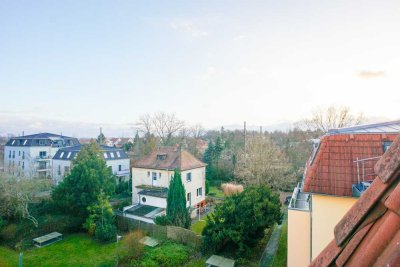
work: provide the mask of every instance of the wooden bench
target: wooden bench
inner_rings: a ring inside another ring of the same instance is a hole
[[[63,235],[57,232],[53,232],[46,235],[41,236],[34,239],[33,240],[35,246],[40,247],[42,247],[51,244],[60,240],[62,240]]]

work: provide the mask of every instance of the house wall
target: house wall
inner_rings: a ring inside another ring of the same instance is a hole
[[[153,206],[162,208],[166,208],[167,202],[166,203],[166,198],[161,198],[150,196],[144,195],[140,195],[139,193],[138,198],[138,203],[145,205]],[[145,201],[143,201],[143,198],[145,198]]]
[[[288,212],[288,248],[287,267],[304,267],[309,266],[310,262],[310,254],[311,246],[310,241],[311,237],[310,233],[311,229],[310,220],[310,212],[308,211],[295,210],[289,209]]]
[[[143,185],[155,186],[164,187],[168,188],[171,179],[174,172],[173,170],[168,171],[166,170],[161,170],[138,168],[132,168],[132,203],[138,203],[138,193],[141,189],[136,188],[136,186]],[[185,188],[186,193],[191,193],[191,197],[190,202],[188,200],[187,205],[191,204],[192,207],[205,199],[205,167],[200,168],[184,171],[181,174],[182,178],[182,182]],[[190,172],[192,175],[192,181],[186,181],[186,174]],[[197,189],[202,187],[202,195],[197,197]],[[152,174],[153,172],[157,173],[157,179],[155,180],[152,179]]]
[[[312,194],[312,217],[311,221],[312,225],[312,259],[318,256],[321,251],[325,248],[334,237],[334,228],[336,225],[359,198],[355,198]]]
[[[71,160],[63,160],[55,159],[53,160],[52,161],[52,173],[54,182],[57,184],[64,178],[65,174],[65,168],[66,166],[71,168],[72,162]],[[124,170],[129,170],[129,166],[130,162],[129,159],[119,159],[117,160],[106,160],[106,164],[107,166],[112,168],[112,172],[114,175],[117,174],[118,170],[118,165],[121,165],[121,169]],[[130,172],[124,178],[124,180],[129,180],[129,176]],[[59,168],[60,165],[60,169],[61,167],[60,173],[58,172]]]

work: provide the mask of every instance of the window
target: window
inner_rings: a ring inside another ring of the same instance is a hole
[[[119,159],[121,156],[119,151],[117,151],[116,154]]]
[[[187,182],[191,182],[192,181],[192,177],[191,172],[190,172],[186,174],[186,180]]]
[[[64,178],[67,174],[68,176],[69,170],[70,172],[70,167],[68,166],[64,166]]]
[[[165,160],[167,156],[166,154],[157,154],[157,160]]]
[[[65,152],[61,152],[60,157],[61,159],[63,157],[64,153]]]
[[[393,142],[388,141],[384,141],[383,144],[383,152],[385,153],[389,148],[392,143]]]
[[[114,154],[115,153],[111,152],[110,153],[111,158],[114,158]]]
[[[44,158],[45,158],[47,153],[45,152],[47,151],[40,151],[39,153],[39,157],[43,159]]]
[[[13,151],[12,156],[12,158],[15,158],[15,151]]]
[[[105,159],[109,158],[108,157],[107,153],[106,152],[103,154]]]
[[[69,159],[71,155],[71,152],[68,152],[67,159]]]
[[[157,180],[157,173],[156,172],[152,172],[152,180],[155,180],[153,181]]]
[[[22,169],[24,169],[24,160],[22,163]]]
[[[159,176],[159,178],[160,180],[162,175],[160,171]]]
[[[11,145],[14,145],[15,141],[16,140],[13,140]]]
[[[22,159],[25,159],[25,152],[23,150],[22,155]]]
[[[39,145],[45,145],[45,140],[41,139],[39,141]]]
[[[150,172],[148,170],[147,175],[149,178],[150,176]]]
[[[317,142],[313,144],[313,150],[312,154],[310,158],[310,165],[312,165],[317,153],[319,149],[320,143],[319,139]]]
[[[196,192],[197,196],[202,196],[202,187],[201,187],[197,189]]]
[[[58,175],[61,175],[61,165],[58,165]]]
[[[142,202],[145,203],[146,203],[146,198],[144,197],[142,197]]]
[[[118,171],[122,171],[122,165],[118,165]]]
[[[11,158],[12,152],[10,149],[9,154],[9,158]]]
[[[191,193],[187,193],[187,201],[191,201]]]
[[[21,156],[21,151],[18,151],[18,156]]]
[[[27,141],[27,139],[25,140],[24,141],[23,145],[26,145]]]

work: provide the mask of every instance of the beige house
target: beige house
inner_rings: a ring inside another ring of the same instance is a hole
[[[288,216],[288,266],[308,266],[311,262],[328,244],[334,237],[334,227],[359,198],[368,188],[375,176],[373,167],[390,145],[400,131],[400,121],[374,124],[331,130],[319,140],[315,142],[313,152],[307,164],[302,183],[295,188],[289,205]]]
[[[175,168],[180,170],[182,180],[186,193],[187,207],[194,208],[205,205],[205,164],[186,151],[179,148],[168,147],[155,150],[147,156],[137,161],[132,164],[132,205],[134,206],[129,208],[132,214],[139,207],[145,206],[158,208],[156,214],[150,213],[150,217],[154,218],[154,215],[160,214],[166,208],[168,191],[169,184],[173,176]]]

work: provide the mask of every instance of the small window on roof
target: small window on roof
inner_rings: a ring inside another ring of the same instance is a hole
[[[312,165],[318,151],[320,146],[320,142],[315,143],[313,145],[313,149],[310,159],[310,165]]]
[[[11,145],[14,145],[15,141],[16,140],[13,140]]]
[[[389,148],[392,143],[391,141],[384,141],[383,144],[383,152],[385,153]]]
[[[110,153],[111,158],[114,158],[114,154],[115,153],[111,152]]]
[[[27,141],[27,139],[25,139],[23,145],[26,145]]]
[[[119,150],[118,152],[117,150],[116,154],[118,158],[121,157]]]
[[[105,151],[104,154],[103,154],[105,159],[109,158],[108,157],[107,153]]]
[[[157,160],[165,160],[167,156],[166,154],[157,154]]]
[[[71,155],[71,152],[69,152],[67,156],[67,159],[69,159]]]
[[[61,159],[63,157],[64,153],[65,152],[61,152],[60,157]]]

